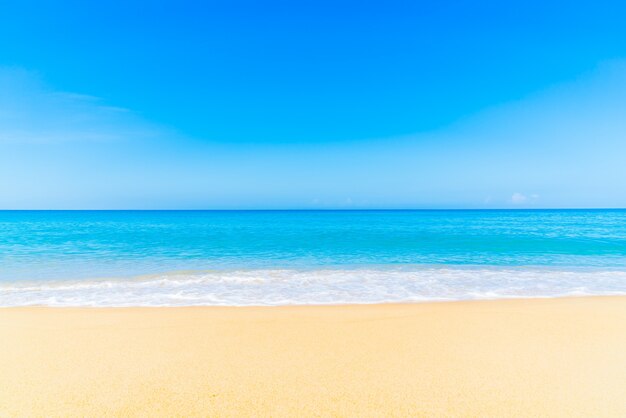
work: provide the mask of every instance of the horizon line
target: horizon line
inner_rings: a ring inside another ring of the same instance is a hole
[[[312,208],[290,208],[268,209],[166,209],[136,209],[131,208],[127,209],[57,209],[0,209],[0,212],[88,212],[299,212],[337,212],[339,211],[348,212],[389,211],[403,211],[407,212],[414,211],[543,211],[558,210],[563,211],[567,210],[571,211],[590,210],[626,210],[626,207],[563,207],[541,208],[520,208],[502,207],[500,208],[320,208],[316,209]]]

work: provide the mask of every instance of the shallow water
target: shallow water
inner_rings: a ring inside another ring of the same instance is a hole
[[[19,211],[0,211],[0,306],[32,305],[81,306],[248,305],[307,303],[355,303],[415,301],[626,293],[626,210],[575,210],[495,211]]]

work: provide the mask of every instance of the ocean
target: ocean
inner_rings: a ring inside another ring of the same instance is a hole
[[[0,211],[0,306],[159,306],[332,304],[435,301],[504,298],[626,294],[626,210],[391,210],[387,211]]]

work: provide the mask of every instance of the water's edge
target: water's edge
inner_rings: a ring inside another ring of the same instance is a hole
[[[245,306],[323,305],[396,303],[579,296],[626,295],[626,270],[559,269],[535,267],[529,268],[412,266],[408,267],[333,269],[252,269],[174,272],[133,278],[62,281],[7,282],[0,284],[0,307],[35,306],[82,307]]]

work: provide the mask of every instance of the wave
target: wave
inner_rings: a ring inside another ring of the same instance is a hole
[[[626,271],[559,270],[540,268],[490,268],[414,267],[408,268],[387,267],[383,268],[327,269],[269,269],[177,272],[126,279],[110,279],[66,281],[6,282],[0,285],[0,307],[29,306],[89,307],[170,306],[232,306],[391,303],[484,299],[626,294]]]

